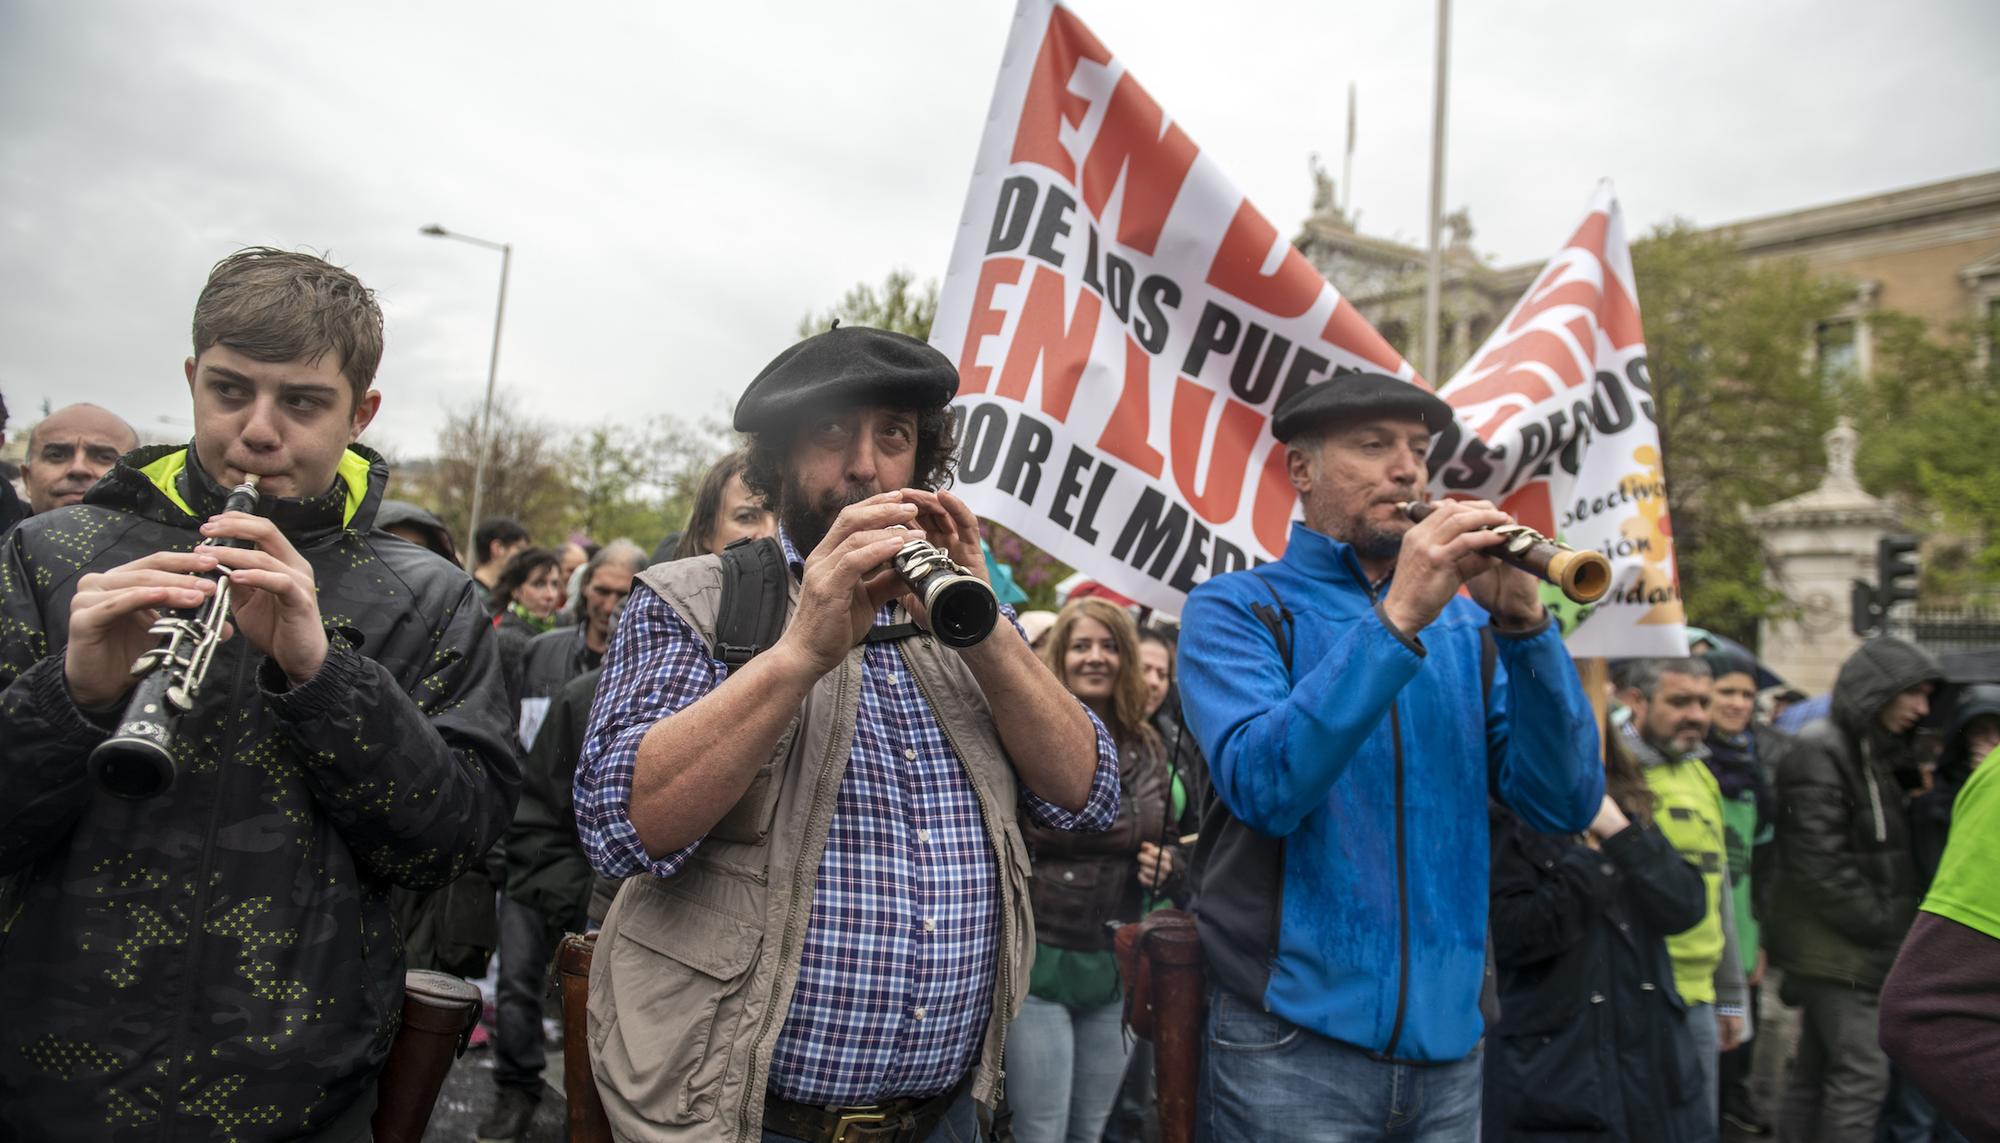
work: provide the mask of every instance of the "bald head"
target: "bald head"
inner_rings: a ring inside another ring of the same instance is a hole
[[[82,403],[59,408],[36,424],[30,434],[21,475],[34,514],[80,502],[85,492],[125,453],[138,446],[137,434],[125,421],[99,406]]]

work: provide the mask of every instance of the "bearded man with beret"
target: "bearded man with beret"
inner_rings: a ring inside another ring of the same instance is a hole
[[[1494,558],[1507,516],[1485,501],[1441,502],[1423,522],[1412,524],[1397,504],[1422,498],[1432,437],[1450,425],[1452,410],[1431,393],[1393,376],[1343,373],[1284,400],[1272,421],[1304,509],[1280,562],[1211,579],[1192,592],[1183,615],[1180,688],[1187,721],[1212,769],[1196,857],[1197,911],[1210,988],[1198,1116],[1210,1138],[1261,1141],[1474,1138],[1480,1121],[1482,993],[1489,877],[1488,794],[1540,831],[1578,833],[1606,808],[1593,714],[1533,577]]]
[[[626,880],[599,937],[590,984],[590,1054],[607,1113],[619,1137],[654,1140],[974,1140],[979,1108],[998,1104],[1005,1030],[1026,991],[1034,938],[1019,812],[1052,829],[1103,830],[1116,818],[1117,756],[1105,729],[1037,660],[1011,620],[974,646],[954,651],[927,632],[929,618],[887,562],[914,535],[930,540],[972,575],[985,578],[976,517],[944,487],[954,469],[954,428],[945,408],[958,387],[951,362],[921,341],[885,331],[849,326],[810,337],[774,359],[741,396],[734,427],[752,435],[746,483],[779,513],[787,618],[776,644],[733,666],[715,649],[724,557],[705,556],[658,566],[640,575],[608,655],[575,782],[579,833],[598,873]]]

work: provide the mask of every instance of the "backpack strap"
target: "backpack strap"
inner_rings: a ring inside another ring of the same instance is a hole
[[[1490,699],[1496,669],[1497,653],[1497,644],[1489,626],[1482,626],[1480,630],[1481,642],[1481,691],[1483,700]]]
[[[733,669],[740,667],[775,644],[783,631],[788,602],[788,572],[780,542],[769,537],[761,539],[742,538],[729,544],[721,554],[722,584],[712,646],[716,657]]]
[[[1250,609],[1253,615],[1270,630],[1289,676],[1293,666],[1293,644],[1291,633],[1294,627],[1294,618],[1267,579],[1253,569],[1251,573],[1272,597],[1272,605],[1257,603],[1251,604]]]

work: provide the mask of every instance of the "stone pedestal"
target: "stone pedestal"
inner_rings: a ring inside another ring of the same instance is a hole
[[[1766,562],[1765,583],[1804,608],[1799,618],[1761,621],[1759,654],[1763,662],[1793,686],[1814,695],[1829,690],[1841,665],[1860,643],[1851,628],[1851,583],[1857,578],[1872,581],[1876,540],[1897,527],[1899,517],[1892,503],[1867,494],[1857,482],[1854,465],[1859,436],[1845,417],[1826,435],[1828,470],[1818,489],[1749,513],[1749,520],[1763,531]]]

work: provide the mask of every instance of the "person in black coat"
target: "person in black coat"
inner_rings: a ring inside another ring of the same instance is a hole
[[[1537,834],[1501,805],[1490,805],[1492,861],[1490,922],[1502,1015],[1487,1037],[1483,1137],[1490,1140],[1593,1139],[1688,1143],[1673,1133],[1684,1116],[1671,1113],[1703,1097],[1702,1072],[1684,1022],[1664,938],[1699,923],[1707,907],[1702,876],[1651,826],[1651,798],[1642,778],[1613,735],[1607,737],[1613,753],[1602,810],[1582,836]]]

